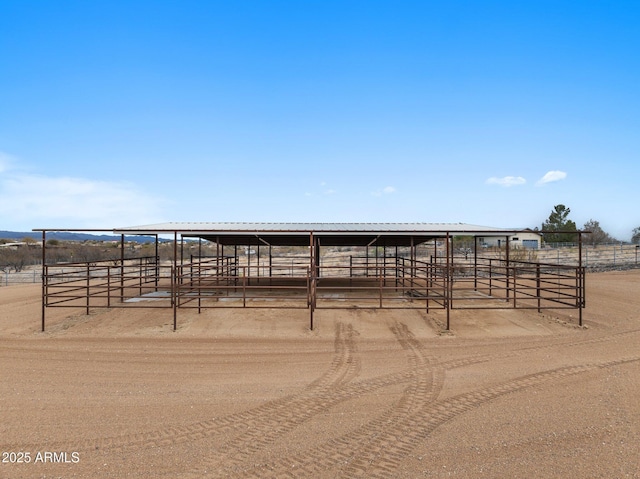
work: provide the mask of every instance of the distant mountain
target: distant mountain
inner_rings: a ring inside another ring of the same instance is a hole
[[[47,240],[54,239],[64,241],[120,241],[121,237],[118,235],[96,235],[83,233],[69,232],[47,232],[46,237]],[[26,238],[31,238],[37,241],[42,240],[42,234],[39,232],[22,232],[0,231],[0,239],[19,240]],[[155,242],[155,236],[125,236],[125,241],[134,241],[140,243]],[[160,239],[161,242],[166,240]]]

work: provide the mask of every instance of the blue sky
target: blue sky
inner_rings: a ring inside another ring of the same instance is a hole
[[[640,221],[640,2],[566,1],[135,1],[46,1],[0,0],[0,230],[24,231],[34,228],[111,228],[167,221],[458,222],[501,227],[536,227],[547,219],[554,205],[565,204],[579,227],[592,218],[617,239],[628,240]]]

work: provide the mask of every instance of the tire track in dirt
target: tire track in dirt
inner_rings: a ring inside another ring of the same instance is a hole
[[[379,389],[405,382],[413,382],[419,371],[410,365],[407,370],[361,381],[352,381],[358,374],[360,365],[358,359],[354,357],[355,347],[354,337],[358,334],[351,326],[337,323],[334,342],[334,355],[330,368],[319,378],[310,384],[298,394],[274,400],[247,411],[182,426],[169,427],[143,433],[82,441],[74,444],[76,450],[83,452],[102,450],[113,452],[168,446],[222,435],[227,436],[238,434],[249,425],[260,423],[271,424],[263,418],[271,416],[278,409],[282,423],[275,427],[280,436],[315,415],[322,412],[340,402],[371,393]],[[562,345],[566,347],[609,341],[621,336],[640,332],[640,330],[630,330],[621,332],[577,341],[547,343],[507,352],[469,357],[439,363],[432,359],[428,360],[434,368],[434,374],[444,375],[444,371],[460,367],[529,353],[534,350],[552,348]],[[420,351],[423,346],[407,330],[396,336],[401,345]],[[293,413],[283,411],[288,410],[293,403],[299,405],[299,399],[304,397],[304,408],[308,410],[306,415],[293,417]],[[255,448],[254,452],[268,446],[268,441],[261,441],[260,446]],[[337,463],[346,458],[343,464],[350,462],[348,456],[338,455]],[[318,404],[309,403],[309,395],[314,396],[315,391]],[[382,415],[377,421],[383,424],[391,411]],[[62,448],[71,446],[67,442],[53,445]],[[242,460],[233,460],[234,465]],[[319,390],[323,390],[325,394],[319,394]],[[282,424],[287,426],[277,429]],[[47,447],[51,448],[52,444],[48,443]]]
[[[75,451],[84,452],[100,450],[112,452],[160,447],[222,435],[229,436],[247,429],[265,429],[274,419],[289,415],[288,411],[300,409],[301,405],[308,407],[306,402],[310,396],[315,396],[319,391],[333,389],[351,381],[359,374],[360,362],[356,354],[355,338],[358,334],[351,325],[337,323],[335,329],[334,352],[331,364],[325,373],[296,394],[273,400],[250,410],[181,426],[168,427],[142,433],[87,440],[73,444]],[[45,449],[57,448],[62,449],[70,447],[70,443],[48,444]],[[36,450],[40,445],[30,445]]]
[[[331,365],[325,373],[307,386],[299,393],[271,401],[247,411],[186,426],[170,428],[143,435],[136,441],[123,441],[123,444],[106,446],[115,451],[134,448],[160,447],[220,435],[229,436],[238,435],[226,443],[225,451],[235,447],[246,451],[260,449],[265,441],[281,433],[277,424],[286,424],[286,419],[309,408],[308,400],[322,391],[330,390],[350,381],[358,375],[360,368],[360,362],[357,356],[354,337],[358,334],[351,325],[337,323],[335,327],[334,354]],[[247,449],[242,448],[242,444],[247,445]]]
[[[359,373],[360,363],[354,355],[356,348],[354,338],[358,333],[349,325],[339,324],[336,333],[336,348],[343,352],[337,355],[335,373],[326,375],[313,383],[299,395],[290,398],[276,407],[271,407],[269,411],[262,411],[249,421],[241,421],[235,426],[245,431],[219,447],[194,470],[180,477],[202,477],[202,470],[219,470],[222,464],[228,467],[237,464],[242,464],[253,454],[268,447],[278,438],[327,409],[332,402],[333,392],[341,386],[350,381]]]
[[[264,465],[259,469],[245,470],[236,477],[286,477],[296,470],[294,477],[300,477],[317,475],[333,465],[341,465],[341,476],[346,477],[357,477],[363,475],[376,475],[372,471],[372,464],[376,464],[381,477],[387,477],[412,448],[412,442],[405,439],[412,436],[407,431],[417,422],[425,419],[421,417],[431,405],[429,400],[412,401],[417,414],[406,414],[412,407],[406,407],[408,395],[404,394],[397,406],[351,435],[331,440],[315,449],[310,461],[308,452],[284,460],[285,463]],[[342,391],[336,391],[335,402],[343,401],[401,380],[410,381],[419,376],[421,370],[427,363],[431,363],[430,373],[439,382],[438,393],[444,382],[444,371],[468,365],[527,354],[534,350],[540,350],[558,346],[545,344],[514,351],[459,359],[438,364],[434,359],[427,361],[422,351],[422,344],[416,340],[406,326],[397,324],[391,328],[396,338],[405,349],[411,348],[414,352],[410,356],[410,370],[359,383],[348,384]],[[638,331],[629,331],[608,336],[570,342],[562,344],[567,347],[600,342],[614,339],[621,334],[626,334]],[[413,382],[405,392],[411,391],[413,399],[420,398],[419,390]]]
[[[371,461],[380,456],[380,451],[388,451],[398,440],[396,433],[397,425],[410,422],[411,417],[437,398],[444,384],[444,370],[435,367],[436,359],[427,355],[421,342],[417,340],[413,334],[405,324],[397,323],[390,328],[402,347],[407,351],[410,368],[414,374],[411,382],[396,405],[380,417],[357,432],[357,437],[350,437],[349,442],[358,446],[358,450],[354,451],[354,459],[343,469],[342,474],[347,477],[357,477],[366,472]]]
[[[369,462],[396,441],[395,431],[399,425],[410,422],[410,418],[437,397],[444,383],[444,371],[433,368],[436,359],[426,354],[422,344],[417,340],[405,324],[397,322],[389,327],[396,339],[406,352],[410,371],[401,374],[389,375],[384,383],[391,384],[401,377],[410,382],[397,403],[391,408],[366,425],[347,435],[330,440],[314,450],[311,454],[305,452],[275,463],[238,471],[233,469],[234,465],[224,464],[226,470],[218,470],[213,476],[274,478],[285,477],[313,477],[337,464],[345,464],[342,473],[345,477],[358,477],[366,469]],[[333,399],[334,403],[358,396],[374,384],[368,381],[360,384],[350,386],[337,393]]]
[[[331,477],[362,477],[385,478],[392,476],[397,470],[400,463],[439,426],[502,396],[552,381],[556,381],[598,369],[613,367],[628,363],[640,361],[640,356],[576,366],[561,367],[519,377],[494,386],[458,395],[445,400],[432,402],[400,422],[373,421],[356,432],[333,439],[312,450],[289,457],[283,458],[276,462],[253,467],[230,476],[235,477],[254,477],[258,478],[287,477],[291,478],[326,476],[332,470]],[[359,444],[361,437],[372,434],[381,434],[383,438],[373,441],[367,451],[367,456],[357,456],[362,449]]]
[[[460,415],[477,408],[502,396],[551,381],[556,381],[600,368],[607,368],[631,362],[639,361],[640,357],[635,357],[578,366],[568,366],[523,376],[495,386],[452,397],[446,400],[435,402],[414,416],[405,424],[401,424],[395,434],[397,441],[391,444],[376,457],[372,459],[363,471],[368,477],[381,478],[389,477],[390,473],[397,470],[399,464],[418,444],[429,436],[436,428]],[[354,477],[350,473],[342,477]]]

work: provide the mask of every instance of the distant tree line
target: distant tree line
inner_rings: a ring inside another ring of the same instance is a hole
[[[47,264],[71,263],[81,263],[103,261],[118,261],[122,254],[119,242],[111,242],[91,241],[81,242],[52,239],[47,241],[46,248],[46,258]],[[2,245],[13,241],[0,240],[0,272],[6,273],[19,272],[32,265],[40,264],[42,260],[42,248],[33,238],[24,238],[19,245],[2,247]],[[154,257],[156,253],[155,243],[140,244],[133,242],[125,243],[124,254],[125,259],[137,257]],[[178,254],[182,253],[185,260],[200,253],[204,256],[215,254],[215,246],[205,241],[200,247],[197,242],[189,242],[184,244],[182,248],[178,247]],[[158,245],[158,256],[160,261],[172,260],[174,248],[172,242],[163,242]]]
[[[575,222],[569,219],[570,209],[562,204],[555,205],[546,221],[542,222],[541,229],[543,238],[546,243],[572,243],[577,241],[577,234],[572,231],[578,232]],[[590,232],[583,236],[583,243],[591,245],[595,245],[618,242],[618,240],[603,230],[598,221],[591,219],[583,225],[582,231]],[[632,243],[636,244],[640,244],[640,227],[636,227],[632,232]]]

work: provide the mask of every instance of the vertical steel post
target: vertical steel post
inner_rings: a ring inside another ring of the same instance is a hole
[[[489,264],[489,296],[492,296],[493,284],[493,258],[489,258],[488,260]]]
[[[246,289],[248,277],[247,276],[248,273],[244,274],[243,275],[243,279],[242,288],[243,294],[242,292],[243,298],[243,307],[246,307]]]
[[[478,247],[477,241],[478,237],[474,235],[474,291],[478,290]]]
[[[380,266],[379,265],[379,253],[377,243],[374,247],[375,259],[375,274],[377,279],[379,272],[379,270],[378,272]]]
[[[353,257],[351,254],[349,257],[349,281],[350,291],[352,291],[353,283]]]
[[[414,283],[416,254],[415,249],[414,238],[412,235],[410,238],[410,262],[411,260],[410,269],[410,283],[411,292],[412,294],[415,288]]]
[[[42,285],[42,293],[41,316],[41,331],[44,332],[45,330],[45,311],[47,300],[47,293],[48,271],[46,267],[46,232],[44,229],[42,232],[42,279],[41,277]]]
[[[517,280],[517,269],[516,267],[512,267],[513,275],[513,308],[516,309],[516,305],[517,289],[518,285]]]
[[[541,276],[540,263],[536,263],[536,283],[537,295],[536,293],[537,299],[538,313],[541,313]]]
[[[198,239],[198,264],[197,268],[198,274],[198,281],[197,279],[198,288],[197,292],[198,296],[198,312],[200,315],[201,311],[202,287],[202,239],[200,236]]]
[[[90,303],[90,273],[91,263],[87,263],[86,272],[86,315],[89,315]]]
[[[230,271],[225,271],[224,254],[224,245],[222,248],[222,259],[220,249],[219,237],[216,237],[216,277],[215,284],[218,285],[220,284],[220,276],[230,276]],[[229,280],[227,278],[227,285],[229,284]]]
[[[582,263],[582,234],[580,231],[578,234],[579,255],[579,259],[578,274],[577,275],[579,283],[578,284],[578,298],[577,298],[579,310],[579,326],[583,326],[583,316],[584,296],[585,292],[583,287],[584,283],[584,273]]]
[[[317,285],[317,281],[321,276],[321,251],[320,238],[316,236],[315,239],[314,257],[314,261],[316,268],[316,273],[315,275],[316,279],[316,283]]]
[[[155,233],[155,291],[157,292],[158,288],[160,272],[160,268],[159,247],[159,235]]]
[[[138,261],[138,272],[139,292],[139,296],[142,296],[143,288],[144,273],[146,272],[146,267],[143,263],[144,260],[141,257]]]
[[[387,270],[387,262],[386,245],[386,241],[385,244],[383,246],[383,270],[384,282],[384,286],[386,286]]]
[[[234,244],[234,260],[235,264],[234,271],[235,271],[234,278],[234,294],[237,290],[238,279],[239,267],[240,267],[238,253],[238,246]]]
[[[450,234],[451,233],[447,232],[446,237],[446,257],[445,280],[445,292],[446,314],[446,331],[450,330],[450,315],[452,295],[452,291],[451,284],[452,280],[451,275],[452,262],[450,242]]]
[[[121,233],[120,250],[120,303],[124,302],[124,286],[125,264],[124,246],[125,242],[125,235]]]
[[[107,307],[110,308],[111,306],[111,265],[108,265],[107,268]]]
[[[247,247],[246,251],[247,261],[247,267],[245,271],[245,276],[250,276],[251,274],[251,247],[250,243]],[[250,285],[250,280],[249,283]]]
[[[309,279],[309,297],[310,319],[310,330],[314,330],[314,320],[315,298],[316,293],[315,289],[316,285],[316,279],[315,277],[316,273],[315,258],[314,243],[314,239],[313,232],[310,232],[310,241],[309,245],[310,257],[310,266],[308,275]]]
[[[365,277],[368,277],[369,275],[369,246],[368,244],[365,248]]]
[[[510,270],[509,272],[510,264],[510,256],[509,239],[507,235],[506,237],[505,260],[505,268],[506,290],[506,301],[508,302],[510,298]]]
[[[395,263],[394,261],[395,267],[395,281],[396,291],[399,284],[399,267],[400,265],[398,255],[398,247],[396,244],[395,249]]]
[[[173,320],[173,330],[176,331],[177,327],[177,302],[178,290],[178,265],[177,234],[177,230],[174,230],[173,255],[172,289],[171,287],[172,292]]]
[[[180,262],[181,270],[183,270],[182,265],[183,267],[184,257],[184,238],[185,237],[181,236],[180,241]],[[184,278],[182,274],[181,276],[180,281],[181,285],[184,282]]]

